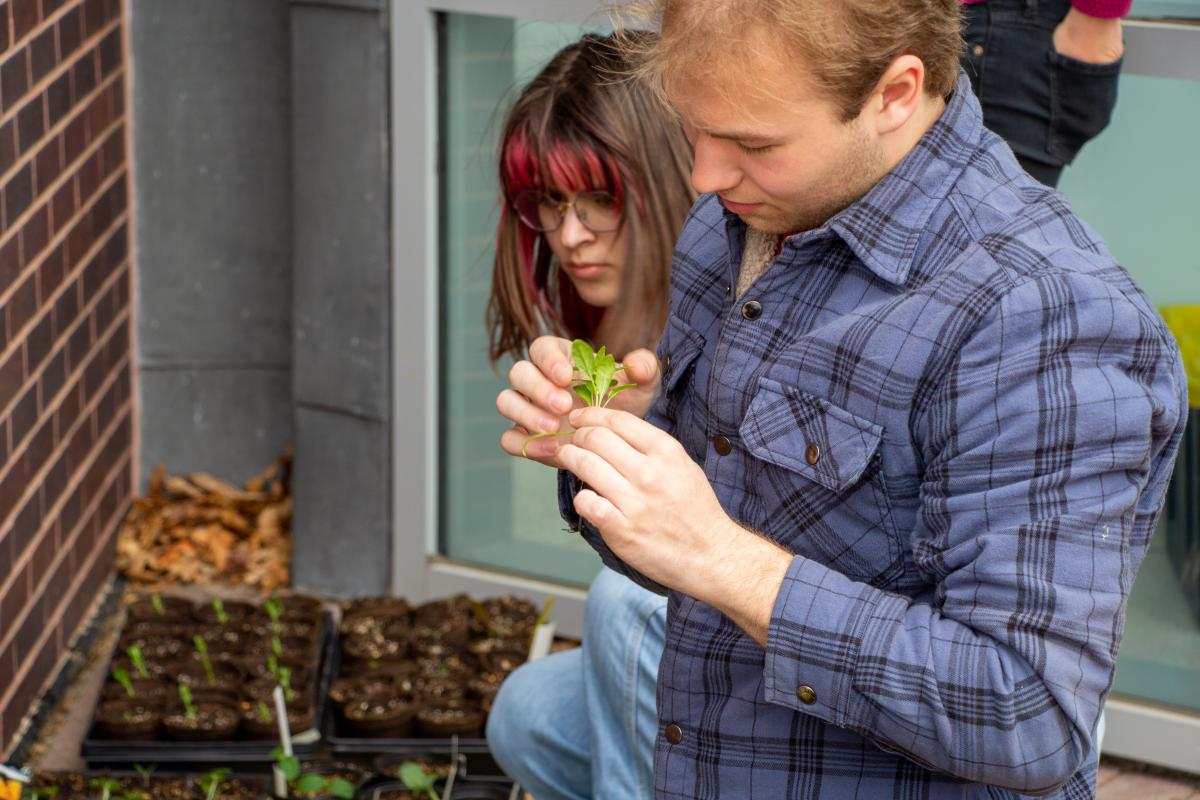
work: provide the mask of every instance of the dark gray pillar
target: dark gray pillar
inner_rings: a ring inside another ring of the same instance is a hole
[[[287,0],[130,0],[137,277],[137,325],[142,479],[160,461],[172,471],[205,470],[239,482],[269,465],[292,437],[292,286],[290,48]]]
[[[353,595],[387,592],[391,567],[390,454],[391,405],[389,232],[388,63],[386,15],[382,3],[365,0],[297,2],[291,8],[294,182],[293,381],[296,427],[294,567],[295,584],[303,588]]]

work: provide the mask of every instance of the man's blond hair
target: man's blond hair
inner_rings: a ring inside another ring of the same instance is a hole
[[[955,84],[962,45],[959,0],[640,0],[623,8],[619,18],[643,20],[657,27],[663,35],[657,40],[638,39],[627,42],[627,55],[640,75],[665,98],[671,77],[685,75],[692,79],[732,66],[726,56],[742,54],[767,42],[802,59],[820,91],[836,105],[844,122],[855,118],[889,66],[900,56],[911,53],[925,64],[925,92],[931,96],[948,97]]]

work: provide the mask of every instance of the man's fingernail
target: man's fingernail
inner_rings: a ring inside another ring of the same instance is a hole
[[[575,425],[580,417],[583,409],[576,409],[569,414],[568,417],[569,422],[573,425]]]
[[[570,379],[571,375],[571,370],[566,364],[560,364],[555,367],[555,378],[560,381],[566,381]]]
[[[552,432],[556,430],[558,426],[558,419],[551,417],[544,417],[541,421],[541,430],[547,432]]]
[[[571,408],[572,403],[569,397],[564,394],[557,394],[552,402],[556,409],[560,411],[560,413],[567,413]]]

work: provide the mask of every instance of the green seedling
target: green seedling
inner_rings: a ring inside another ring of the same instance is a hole
[[[208,647],[206,641],[201,635],[197,634],[193,640],[197,651],[200,657],[209,685],[215,685],[217,682],[214,670],[209,655]]]
[[[156,593],[151,595],[150,601],[156,613],[160,616],[165,616],[165,608],[160,595]]]
[[[283,688],[285,699],[289,702],[295,699],[296,695],[291,686],[291,670],[287,667],[279,667],[277,679],[279,685]]]
[[[215,800],[222,788],[224,779],[232,771],[226,767],[216,768],[206,773],[197,781],[202,791],[206,792],[206,800]]]
[[[157,765],[150,765],[146,766],[134,763],[134,770],[141,776],[144,788],[149,788],[151,777],[157,769]]]
[[[141,648],[137,645],[131,645],[126,650],[127,655],[138,676],[142,678],[148,678],[150,677]]]
[[[397,776],[405,785],[408,790],[417,795],[423,794],[430,800],[438,800],[438,796],[434,788],[437,777],[434,773],[427,771],[420,763],[408,761],[401,764],[397,772]]]
[[[89,781],[89,786],[101,790],[101,800],[111,800],[113,793],[121,789],[121,785],[118,781],[111,778],[96,778]]]
[[[296,781],[294,789],[299,792],[312,795],[321,794],[329,794],[336,798],[341,798],[345,800],[352,800],[355,796],[355,787],[343,778],[330,778],[314,773],[309,773],[299,777]]]
[[[229,622],[229,617],[227,613],[224,609],[223,602],[218,598],[214,598],[211,604],[217,617],[218,621],[222,626]]]
[[[59,791],[59,786],[50,786],[48,787],[39,787],[29,790],[29,796],[31,800],[37,798],[49,798],[47,799],[57,798]]]
[[[620,384],[615,374],[625,368],[602,346],[598,351],[594,351],[586,341],[576,339],[572,343],[572,356],[576,375],[572,389],[591,407],[605,408],[616,395],[629,389],[636,388],[636,383]],[[569,431],[537,432],[526,439],[522,448],[522,456],[526,456],[529,443],[537,439],[550,436],[567,435]]]
[[[272,722],[272,715],[269,707],[263,702],[258,702],[256,708],[256,712],[259,719],[264,724]]]
[[[278,657],[282,655],[283,649],[281,640],[277,634],[272,636],[271,643],[271,649],[274,656]]]
[[[195,720],[197,715],[193,699],[192,693],[189,687],[183,684],[179,684],[178,689],[179,695],[184,707],[186,717],[190,720]]]
[[[292,755],[287,755],[281,746],[274,749],[271,753],[271,757],[289,784],[293,783],[300,775],[300,763],[299,759]]]
[[[279,679],[279,666],[277,656],[273,653],[268,655],[267,660],[268,673],[278,681]]]
[[[533,641],[536,636],[538,627],[545,624],[549,621],[550,615],[556,598],[553,595],[549,595],[541,611],[535,621],[534,629],[530,636],[530,646],[532,647]]]
[[[273,623],[277,623],[281,620],[284,608],[282,604],[277,598],[273,597],[263,602],[263,609]]]
[[[127,671],[121,668],[116,668],[112,670],[112,676],[124,689],[127,695],[131,698],[135,697],[136,693],[129,675]]]
[[[477,623],[489,638],[499,635],[498,631],[486,609],[478,600],[471,599],[469,602],[469,607]]]

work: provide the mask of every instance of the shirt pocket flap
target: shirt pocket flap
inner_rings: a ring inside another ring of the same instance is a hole
[[[668,392],[673,389],[705,346],[705,337],[672,314],[668,318],[659,355],[662,372],[662,389]]]
[[[833,492],[839,493],[854,485],[862,476],[882,441],[883,427],[856,416],[826,400],[767,378],[760,378],[758,389],[738,430],[747,450],[757,458],[797,473]]]

